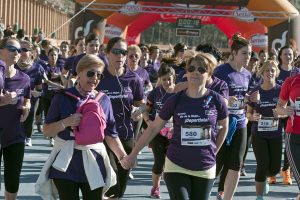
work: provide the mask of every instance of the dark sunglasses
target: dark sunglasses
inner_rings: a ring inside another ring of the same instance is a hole
[[[103,79],[104,76],[103,75],[101,72],[91,71],[87,71],[86,75],[87,75],[88,78],[91,78],[95,76],[96,75],[99,80]]]
[[[21,52],[27,52],[32,51],[32,49],[22,48],[21,47]]]
[[[136,54],[132,54],[128,56],[130,59],[136,58],[137,60],[139,57],[140,56]]]
[[[115,54],[116,55],[120,55],[121,54],[125,56],[126,54],[127,56],[128,51],[123,49],[119,49],[113,48],[112,50],[111,48],[111,53]]]
[[[191,73],[195,71],[196,69],[199,73],[203,74],[207,72],[207,69],[206,68],[202,66],[198,67],[198,68],[192,65],[187,67],[187,71]]]
[[[180,49],[179,52],[183,52],[187,51],[187,49]]]
[[[16,52],[16,50],[19,54],[21,51],[21,49],[11,45],[8,45],[3,48],[6,49],[10,52]]]

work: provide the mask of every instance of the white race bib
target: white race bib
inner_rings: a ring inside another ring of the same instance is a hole
[[[240,114],[244,114],[245,111],[243,107],[244,106],[244,102],[241,100],[236,100],[238,101],[234,101],[229,107],[228,105],[228,110],[229,114],[239,115]]]
[[[278,130],[278,126],[279,122],[278,119],[275,119],[271,117],[261,117],[263,118],[259,119],[258,124],[258,131],[261,132],[272,131],[276,131]]]
[[[194,126],[189,125],[185,125],[181,127],[181,145],[188,146],[207,146],[211,144],[211,129],[210,127]]]

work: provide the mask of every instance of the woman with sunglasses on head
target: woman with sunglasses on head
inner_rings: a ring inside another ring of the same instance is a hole
[[[296,76],[294,75],[300,74],[300,69],[299,69],[293,65],[294,55],[294,51],[292,46],[288,45],[284,46],[279,50],[278,57],[280,73],[276,80],[276,83],[282,86],[286,79],[289,77]],[[280,173],[283,178],[283,183],[286,185],[292,185],[292,180],[290,172],[290,166],[286,152],[285,148],[284,155],[284,159],[283,166],[280,172]],[[285,129],[286,127],[288,118],[283,118],[282,120],[284,127]],[[276,179],[275,176],[271,178],[272,182],[269,183],[276,183]]]
[[[103,142],[99,142],[89,145],[78,145],[74,139],[73,127],[79,126],[81,122],[83,114],[76,112],[78,105],[78,100],[69,95],[79,98],[79,102],[88,99],[95,99],[99,95],[95,88],[103,77],[102,73],[104,68],[103,62],[96,55],[85,55],[79,62],[77,66],[78,82],[76,86],[69,88],[54,96],[54,97],[47,116],[45,120],[44,131],[45,136],[56,138],[55,145],[50,155],[43,168],[39,178],[36,184],[36,191],[44,199],[55,199],[59,197],[62,200],[79,200],[79,189],[82,193],[83,199],[90,200],[97,200],[102,199],[102,195],[111,185],[115,184],[115,175],[110,165],[109,158]],[[111,102],[107,95],[103,94],[99,99],[99,103],[105,115],[106,121],[106,127],[104,131],[104,138],[106,142],[119,159],[125,156],[126,154],[119,140],[117,135]],[[55,194],[53,186],[57,187],[58,195]],[[51,191],[45,191],[46,185],[50,187]]]
[[[145,110],[145,105],[143,100],[144,96],[143,89],[143,84],[135,73],[130,70],[125,70],[125,63],[127,56],[127,42],[122,38],[117,37],[110,39],[107,45],[107,56],[109,65],[104,70],[104,78],[97,87],[96,90],[101,91],[110,97],[112,103],[114,116],[116,120],[117,131],[120,139],[126,152],[130,153],[134,145],[133,120],[137,121],[141,115],[138,115]],[[125,191],[129,173],[129,170],[124,170],[120,164],[117,157],[113,155],[110,149],[108,148],[108,152],[110,156],[111,163],[117,175],[117,184],[111,188],[106,194],[106,196],[115,199],[121,198]],[[139,107],[138,111],[135,107]]]
[[[175,71],[172,67],[167,64],[163,62],[158,72],[158,76],[161,81],[161,85],[152,90],[149,94],[147,98],[147,102],[146,111],[143,117],[148,126],[155,118],[159,113],[167,99],[174,94],[175,79],[176,79]],[[157,134],[150,143],[154,157],[154,163],[152,169],[152,187],[150,195],[153,198],[160,198],[160,181],[164,166],[166,153],[169,143],[169,139],[171,139],[173,126],[171,119],[160,132],[160,134]]]
[[[30,42],[26,41],[22,40],[24,41],[20,41],[21,49],[20,58],[18,62],[15,66],[16,68],[26,74],[30,77],[31,97],[31,107],[30,112],[26,120],[25,122],[24,120],[23,126],[25,131],[26,139],[26,146],[32,146],[31,135],[32,137],[33,125],[34,115],[36,108],[39,103],[39,98],[42,94],[42,81],[44,77],[45,72],[42,66],[37,63],[34,62],[33,57],[33,50],[34,52],[33,46]]]
[[[174,47],[174,53],[172,57],[175,59],[175,64],[173,66],[174,69],[176,74],[176,78],[178,78],[178,77],[181,73],[185,72],[185,63],[183,59],[184,58],[184,54],[187,50],[187,46],[183,43],[177,43]]]
[[[266,61],[260,68],[258,73],[262,79],[262,83],[250,91],[250,95],[258,90],[261,98],[255,103],[250,101],[247,106],[247,117],[252,123],[251,131],[252,135],[252,144],[257,164],[255,178],[256,183],[255,184],[256,188],[257,200],[263,200],[263,195],[269,193],[268,177],[276,175],[280,170],[282,150],[282,124],[277,117],[279,117],[275,109],[277,104],[281,87],[275,82],[276,78],[279,74],[279,70],[277,66],[278,65],[276,61]]]
[[[10,200],[14,200],[16,199],[19,186],[19,180],[24,156],[25,138],[21,123],[25,121],[29,113],[31,105],[30,104],[30,80],[29,76],[14,67],[20,57],[20,43],[15,39],[6,38],[0,41],[0,58],[5,64],[5,74],[4,87],[2,91],[2,95],[7,96],[6,101],[6,105],[0,107],[0,128],[2,129],[1,144],[1,154],[3,155],[4,165],[4,175],[5,195],[5,199]],[[1,98],[1,104],[4,99]]]
[[[233,198],[240,176],[240,170],[246,148],[247,134],[247,130],[246,126],[247,122],[244,101],[245,95],[248,90],[248,86],[251,78],[251,73],[245,69],[250,59],[251,51],[251,45],[249,41],[244,38],[239,34],[235,34],[232,39],[231,52],[231,58],[228,63],[218,66],[214,72],[214,76],[224,81],[228,84],[229,90],[228,110],[230,122],[229,128],[230,132],[227,136],[226,143],[223,144],[217,156],[217,175],[221,172],[219,185],[218,188],[218,199],[229,200]]]
[[[222,96],[213,91],[206,88],[205,86],[208,76],[208,71],[214,68],[217,62],[210,54],[198,53],[190,58],[187,62],[186,71],[187,69],[188,88],[168,98],[161,109],[159,114],[144,132],[133,149],[131,154],[124,158],[123,164],[127,167],[133,166],[138,152],[156,136],[169,120],[173,117],[173,121],[174,131],[167,152],[164,173],[164,179],[166,183],[171,200],[184,200],[193,199],[208,200],[215,179],[216,163],[216,154],[223,143],[227,132],[228,124],[228,114],[226,102]],[[217,131],[217,123],[223,127]],[[207,132],[209,136],[207,139]]]

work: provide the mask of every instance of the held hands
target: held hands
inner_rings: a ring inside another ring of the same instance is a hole
[[[20,122],[24,122],[27,118],[29,114],[30,110],[30,107],[26,106],[22,106],[21,110],[22,112],[20,120]]]
[[[294,115],[295,111],[295,107],[290,106],[286,106],[285,111],[287,116],[291,116],[292,117]]]
[[[132,168],[136,166],[136,160],[137,160],[136,156],[134,156],[131,154],[130,154],[126,156],[121,159],[119,160],[121,161],[119,161],[121,165],[124,169],[128,169]]]

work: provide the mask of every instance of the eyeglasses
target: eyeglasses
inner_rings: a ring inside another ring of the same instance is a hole
[[[136,54],[132,54],[128,56],[130,60],[131,59],[135,59],[134,58],[138,59],[139,57],[140,56]]]
[[[198,68],[192,65],[187,67],[187,71],[191,73],[195,71],[196,69],[199,73],[203,74],[207,72],[207,69],[206,68],[202,66],[198,67]]]
[[[87,75],[88,78],[91,78],[95,76],[96,75],[99,80],[103,79],[104,76],[103,75],[101,72],[91,71],[87,71],[86,75]]]
[[[180,49],[179,52],[184,52],[188,50],[184,48],[185,49]]]
[[[127,55],[128,51],[123,49],[119,49],[113,48],[112,50],[111,48],[111,53],[116,54],[114,55],[118,55],[122,54],[123,56]]]
[[[25,52],[32,51],[32,49],[26,48],[21,48],[21,52]]]
[[[21,49],[11,45],[6,45],[8,46],[3,47],[3,49],[6,49],[10,52],[16,52],[20,53],[21,51]]]

